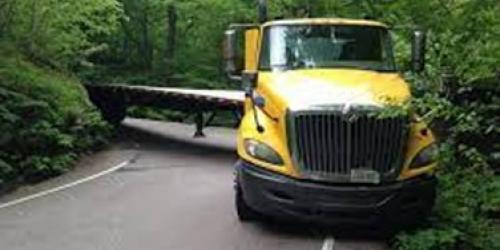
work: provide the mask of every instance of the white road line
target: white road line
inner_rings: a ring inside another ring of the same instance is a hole
[[[332,236],[328,236],[324,241],[321,250],[334,250],[335,246],[335,240]]]
[[[78,185],[91,181],[98,178],[116,171],[128,165],[130,161],[125,161],[111,168],[91,176],[78,180],[74,182],[57,187],[44,191],[31,195],[18,199],[2,204],[0,204],[0,209],[11,207],[34,199],[42,197],[71,188]]]

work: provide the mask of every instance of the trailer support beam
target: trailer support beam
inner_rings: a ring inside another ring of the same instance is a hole
[[[204,121],[203,112],[199,111],[197,111],[197,112],[195,115],[196,133],[195,131],[194,137],[197,138],[205,137],[205,135],[203,132],[204,125]]]

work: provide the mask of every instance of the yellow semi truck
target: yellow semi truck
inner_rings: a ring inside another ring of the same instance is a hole
[[[226,70],[230,78],[241,82],[246,94],[244,113],[238,133],[237,150],[240,159],[236,165],[235,197],[237,214],[242,221],[254,220],[264,215],[301,221],[340,224],[399,224],[420,219],[430,211],[434,203],[436,180],[433,174],[436,167],[437,146],[432,132],[416,114],[392,116],[375,115],[391,107],[405,104],[411,97],[409,87],[396,68],[389,27],[377,21],[330,18],[315,18],[267,21],[265,1],[261,1],[259,24],[233,24],[225,33],[225,50]],[[414,30],[412,40],[412,68],[418,72],[424,69],[425,32]]]

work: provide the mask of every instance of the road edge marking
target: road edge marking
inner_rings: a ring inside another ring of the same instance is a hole
[[[328,236],[324,241],[321,250],[334,250],[335,246],[335,240],[332,236]]]
[[[130,160],[127,160],[113,167],[98,173],[81,179],[61,186],[53,188],[37,193],[30,195],[1,204],[0,205],[0,209],[4,209],[39,198],[58,192],[77,186],[82,184],[96,179],[114,172],[130,164]]]

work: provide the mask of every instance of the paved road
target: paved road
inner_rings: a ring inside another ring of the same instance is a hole
[[[334,249],[345,250],[376,250],[387,249],[383,243],[361,238],[331,240],[324,244],[330,233],[312,227],[251,223],[243,224],[238,221],[233,209],[232,166],[236,158],[234,150],[235,134],[233,130],[211,129],[206,131],[208,139],[192,139],[193,128],[182,125],[138,120],[127,120],[123,134],[124,141],[117,143],[114,147],[83,161],[75,172],[32,188],[24,189],[8,197],[3,197],[3,202],[70,182],[104,168],[108,168],[126,159],[132,161],[122,169],[74,187],[0,210],[0,249],[11,250],[106,250],[110,249],[151,250],[185,250],[266,249],[315,250],[328,249],[333,245]]]

